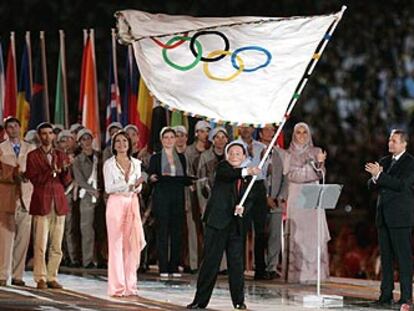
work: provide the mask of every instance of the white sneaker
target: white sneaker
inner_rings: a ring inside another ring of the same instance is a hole
[[[177,272],[173,273],[172,272],[172,277],[179,278],[183,277],[182,276],[182,274]]]
[[[169,274],[167,273],[160,273],[160,278],[163,279],[168,279],[169,278]]]

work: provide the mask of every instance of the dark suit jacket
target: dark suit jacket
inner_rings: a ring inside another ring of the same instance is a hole
[[[177,153],[183,169],[184,176],[162,176],[161,159],[161,151],[151,156],[148,170],[147,171],[149,177],[154,174],[158,176],[158,181],[154,183],[156,187],[162,184],[168,183],[172,183],[176,184],[178,183],[184,185],[189,185],[192,183],[190,177],[189,179],[186,173],[187,171],[186,159],[184,155],[180,153]]]
[[[378,161],[384,170],[380,175],[375,184],[370,178],[369,184],[370,188],[376,188],[379,192],[377,203],[377,209],[376,222],[377,226],[385,225],[391,228],[406,227],[412,227],[414,224],[414,194],[413,190],[414,178],[414,157],[407,152],[405,152],[389,171],[392,156],[387,156]]]
[[[248,178],[242,178],[241,174],[242,170],[241,168],[234,168],[226,161],[221,161],[217,167],[215,180],[210,199],[208,201],[205,213],[203,219],[207,225],[217,229],[223,229],[235,218],[234,213],[235,207],[241,198],[248,183]],[[237,191],[237,180],[242,179],[242,184],[241,191]]]

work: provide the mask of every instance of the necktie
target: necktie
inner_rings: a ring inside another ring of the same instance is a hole
[[[240,179],[238,179],[236,184],[237,188],[237,194],[240,195],[241,190],[242,180]]]
[[[13,145],[13,149],[16,155],[16,157],[18,157],[20,152],[20,145],[16,144],[17,145]]]
[[[393,157],[390,164],[389,168],[387,169],[387,173],[391,171],[392,167],[394,166],[397,161],[394,157]]]

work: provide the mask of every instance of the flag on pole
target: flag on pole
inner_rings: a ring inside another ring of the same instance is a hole
[[[3,54],[2,45],[0,41],[0,121],[1,123],[4,117],[3,114],[4,109],[5,89],[5,74],[4,69]]]
[[[5,83],[5,93],[4,104],[3,117],[16,116],[17,106],[17,81],[16,66],[15,47],[15,43],[14,32],[11,32],[10,38],[10,42],[8,50],[7,59],[7,63]]]
[[[26,32],[25,41],[21,62],[20,75],[19,79],[18,92],[17,118],[20,120],[22,132],[22,136],[28,129],[30,117],[30,108],[32,97],[32,80],[31,57],[30,32]]]
[[[98,99],[97,80],[95,56],[94,37],[94,31],[91,29],[84,48],[84,67],[82,71],[83,75],[80,80],[85,84],[81,85],[82,93],[81,104],[82,102],[82,125],[92,131],[94,138],[94,147],[100,150],[100,132],[99,109]]]
[[[35,59],[34,69],[33,92],[30,105],[30,116],[29,129],[35,129],[37,125],[43,122],[49,121],[48,114],[48,104],[47,87],[46,89],[47,81],[47,75],[45,78],[46,71],[45,69],[46,65],[43,61],[44,47],[45,49],[44,40],[44,32],[41,30],[40,35],[39,47],[37,55]]]
[[[137,125],[139,120],[138,113],[138,88],[139,76],[137,67],[136,63],[133,58],[132,46],[128,44],[127,50],[125,72],[125,84],[123,96],[122,106],[122,110],[121,123],[125,126],[127,123]]]
[[[116,51],[116,46],[115,29],[111,29],[111,44],[109,62],[109,73],[108,94],[106,114],[106,127],[113,122],[121,122],[121,104],[119,87],[118,80],[117,60]]]
[[[140,134],[140,148],[145,147],[149,142],[150,132],[152,121],[153,98],[150,94],[149,90],[146,86],[144,81],[141,77],[139,81],[138,104],[138,120],[136,124],[139,130]]]
[[[64,36],[64,30],[59,30],[60,43],[60,47],[58,64],[56,86],[55,106],[54,115],[54,124],[62,124],[65,128],[69,128],[68,107],[67,85],[66,63],[65,45]]]
[[[86,54],[87,50],[86,47],[87,43],[89,40],[89,35],[87,29],[83,29],[83,51],[82,55],[81,74],[80,81],[79,96],[78,113],[78,117],[80,124],[82,121],[82,115],[83,107],[84,91],[85,82],[84,80],[85,76],[86,64]]]
[[[227,122],[237,124],[250,124],[261,126],[271,123],[279,123],[285,116],[288,106],[299,97],[305,83],[301,83],[312,71],[323,50],[317,47],[326,45],[331,36],[330,32],[342,17],[345,7],[338,13],[318,16],[281,18],[273,17],[249,17],[203,18],[154,14],[132,10],[121,11],[116,13],[118,20],[118,30],[121,40],[133,44],[135,56],[141,74],[147,86],[154,96],[169,108],[180,110],[194,116],[202,116],[213,122]]]

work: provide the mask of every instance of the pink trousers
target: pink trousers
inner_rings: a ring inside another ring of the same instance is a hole
[[[125,194],[111,194],[108,200],[106,214],[109,253],[108,260],[108,295],[113,296],[128,296],[137,294],[137,271],[140,261],[140,252],[146,245],[142,223],[139,210],[139,205],[137,195],[132,193]]]

